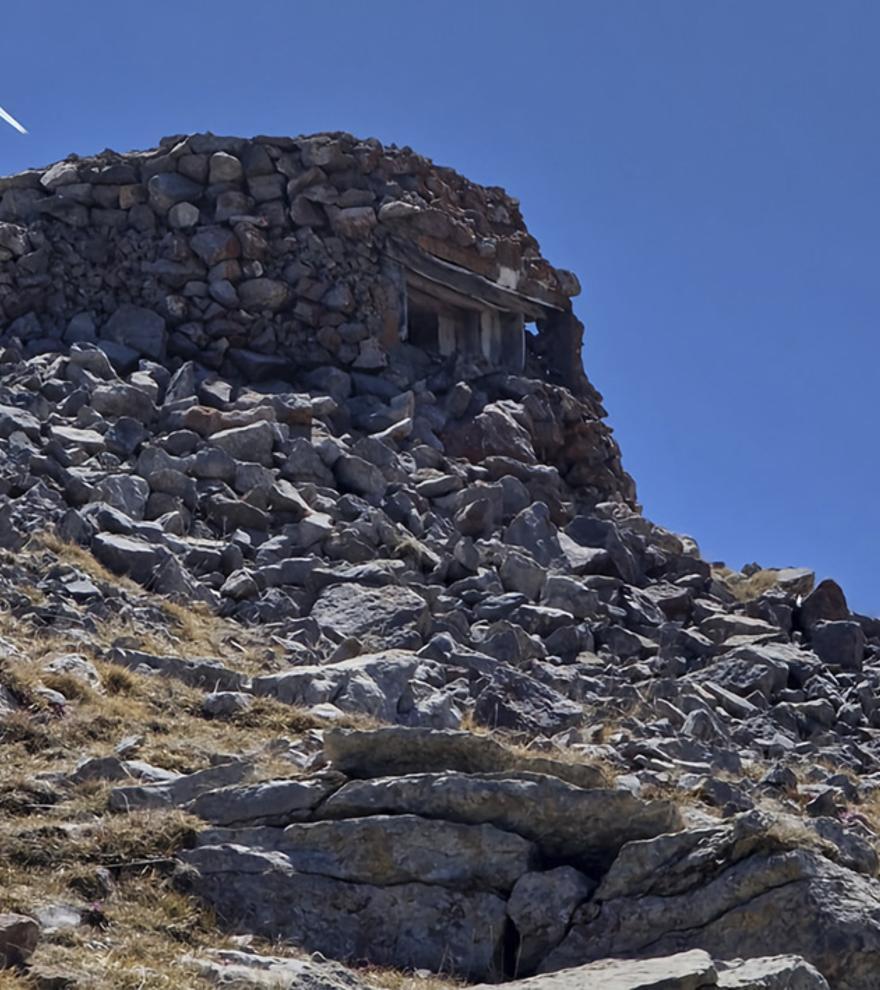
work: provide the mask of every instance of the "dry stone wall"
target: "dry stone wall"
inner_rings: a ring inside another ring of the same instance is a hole
[[[530,415],[539,421],[538,453],[572,475],[570,483],[634,504],[635,492],[607,426],[600,398],[581,369],[582,326],[572,312],[571,297],[581,290],[574,274],[552,268],[525,227],[517,202],[500,188],[479,186],[411,151],[338,133],[297,138],[263,137],[248,139],[201,134],[164,139],[156,150],[69,159],[0,180],[0,343],[7,344],[6,361],[66,350],[75,345],[98,345],[120,374],[132,373],[144,362],[157,362],[172,371],[191,360],[198,376],[250,382],[282,381],[306,389],[387,398],[410,389],[428,397],[445,394],[461,381],[472,381],[505,371],[492,363],[511,348],[497,334],[509,316],[518,322],[526,374],[547,384],[542,408],[533,400]],[[419,348],[408,342],[407,280],[415,267],[422,286],[438,277],[454,284],[437,286],[437,306],[465,298],[495,318],[476,331],[474,347]],[[463,408],[453,433],[462,456],[476,457],[517,451],[517,429],[484,420],[472,425],[481,409]],[[522,320],[537,322],[537,334],[522,334]]]
[[[242,365],[241,349],[290,358],[298,365],[342,364],[370,371],[387,365],[387,348],[396,341],[402,318],[399,286],[388,253],[389,238],[401,238],[495,283],[502,282],[568,310],[568,297],[579,290],[575,276],[552,269],[523,225],[517,202],[500,189],[482,187],[409,151],[338,134],[299,138],[227,138],[208,134],[166,139],[156,150],[122,156],[108,151],[88,160],[73,156],[50,167],[0,180],[0,313],[9,334],[19,337],[32,353],[66,342],[103,339],[149,358],[194,357],[207,366]]]

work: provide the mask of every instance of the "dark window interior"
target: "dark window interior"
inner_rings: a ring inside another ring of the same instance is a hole
[[[419,305],[410,301],[408,308],[408,339],[411,344],[427,351],[436,352],[439,348],[438,323],[438,313],[434,310]]]

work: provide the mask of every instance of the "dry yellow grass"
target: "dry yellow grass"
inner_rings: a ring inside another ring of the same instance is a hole
[[[80,985],[96,990],[136,990],[208,986],[179,958],[202,948],[232,946],[207,911],[172,888],[167,875],[173,853],[189,843],[201,823],[179,811],[113,815],[106,810],[111,783],[93,780],[68,790],[52,781],[54,775],[68,771],[82,758],[109,755],[123,738],[137,736],[137,757],[154,765],[185,773],[205,768],[218,753],[248,754],[258,778],[297,775],[297,766],[283,758],[284,746],[270,745],[281,737],[294,741],[326,722],[270,698],[255,698],[250,709],[228,719],[208,719],[202,713],[203,692],[166,677],[140,675],[106,660],[105,648],[124,635],[150,653],[217,657],[226,665],[250,674],[278,668],[278,651],[254,632],[198,609],[183,608],[108,572],[85,550],[43,534],[13,561],[33,575],[35,580],[59,563],[76,567],[126,601],[160,618],[151,633],[119,618],[103,623],[96,636],[83,638],[75,627],[67,632],[0,610],[0,630],[10,655],[0,662],[0,682],[21,707],[0,722],[0,909],[29,913],[49,904],[71,904],[87,910],[91,900],[101,900],[92,922],[44,936],[33,960],[37,969],[56,968],[81,974]],[[43,669],[48,658],[73,651],[94,662],[102,684],[96,689],[67,673],[48,673]],[[3,972],[0,987],[33,987],[24,976]],[[35,605],[43,601],[39,586],[24,583],[19,590]],[[68,701],[60,707],[44,697],[43,687],[60,692]],[[110,869],[115,878],[108,896],[100,881],[100,869]],[[365,726],[371,721],[353,717],[342,724]]]
[[[777,585],[779,569],[764,568],[749,576],[725,567],[716,566],[712,568],[712,576],[725,585],[734,597],[739,601],[744,603],[756,599]]]
[[[128,578],[115,575],[97,561],[87,549],[61,539],[55,533],[43,532],[32,537],[28,548],[32,554],[48,553],[58,561],[78,568],[100,585],[105,585],[123,592],[130,600],[150,605],[158,609],[165,619],[165,628],[147,633],[127,620],[111,620],[102,624],[98,634],[101,645],[108,646],[119,638],[131,638],[138,641],[141,648],[149,652],[182,652],[192,656],[217,657],[229,665],[248,672],[264,672],[278,668],[280,651],[276,645],[266,641],[265,637],[238,624],[215,616],[204,606],[198,603],[184,605],[148,591]],[[39,589],[33,588],[34,594],[40,594]]]

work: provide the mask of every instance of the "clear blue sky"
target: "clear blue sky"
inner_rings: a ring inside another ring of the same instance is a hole
[[[68,153],[153,146],[161,135],[209,129],[219,133],[296,133],[340,129],[413,147],[477,180],[502,185],[521,199],[527,220],[551,262],[578,271],[586,290],[576,305],[589,330],[584,363],[602,393],[647,514],[669,528],[692,533],[712,560],[808,565],[842,582],[855,608],[879,613],[877,381],[880,364],[880,5],[874,0],[497,0],[334,0],[333,4],[284,0],[138,1],[3,0],[0,103],[32,130],[27,138],[0,124],[0,174],[54,161]]]

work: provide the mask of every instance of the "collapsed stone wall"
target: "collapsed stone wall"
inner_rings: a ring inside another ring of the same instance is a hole
[[[605,424],[601,398],[586,379],[580,359],[583,328],[571,310],[571,297],[581,291],[575,275],[550,266],[523,222],[517,201],[498,188],[481,186],[406,149],[335,133],[296,138],[262,137],[247,139],[202,134],[164,139],[156,150],[124,154],[107,151],[0,179],[0,339],[26,358],[83,343],[98,343],[119,371],[130,372],[145,358],[175,369],[188,360],[225,378],[294,381],[329,367],[389,379],[401,390],[420,387],[439,392],[498,370],[477,354],[432,354],[406,343],[406,277],[401,252],[429,259],[465,282],[465,292],[486,292],[495,305],[519,306],[537,321],[538,334],[526,334],[526,372],[577,396],[579,415],[567,415],[573,436],[548,438],[570,466],[583,461],[584,436],[590,435],[590,475],[599,496],[635,501],[634,483],[621,469],[619,452]],[[376,392],[363,376],[354,391]],[[565,402],[556,392],[550,402]]]

